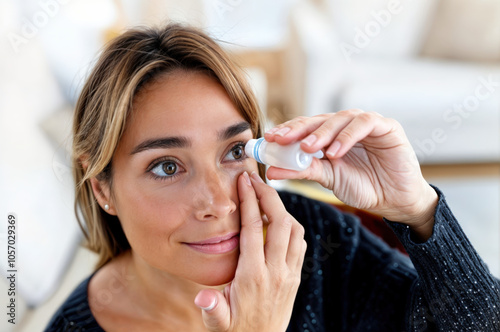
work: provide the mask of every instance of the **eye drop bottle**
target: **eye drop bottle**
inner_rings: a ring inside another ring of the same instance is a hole
[[[313,154],[304,152],[300,147],[300,141],[289,145],[279,145],[278,143],[268,142],[263,138],[253,139],[249,140],[245,146],[245,154],[256,160],[257,162],[276,167],[293,170],[300,171],[307,169],[311,164],[314,157],[319,158],[323,158],[323,152],[319,151]]]

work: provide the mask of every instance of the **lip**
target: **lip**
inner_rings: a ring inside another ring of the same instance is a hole
[[[184,242],[184,244],[197,251],[208,254],[221,254],[231,252],[239,246],[239,232],[233,232],[222,236],[218,236],[206,239],[201,241],[195,242]]]

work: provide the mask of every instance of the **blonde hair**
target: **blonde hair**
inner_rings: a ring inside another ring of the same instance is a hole
[[[262,121],[256,100],[243,72],[230,58],[215,41],[198,29],[177,24],[170,24],[160,28],[135,28],[127,31],[110,42],[103,51],[85,84],[77,102],[73,126],[73,172],[76,185],[75,211],[78,221],[87,241],[87,246],[99,255],[97,269],[130,247],[118,218],[107,213],[99,206],[92,190],[90,179],[95,177],[111,186],[112,182],[112,157],[125,129],[134,98],[141,88],[158,76],[172,71],[176,69],[201,71],[217,79],[225,89],[236,108],[246,121],[250,123],[254,137],[262,136]],[[264,168],[260,166],[260,174],[264,178]]]

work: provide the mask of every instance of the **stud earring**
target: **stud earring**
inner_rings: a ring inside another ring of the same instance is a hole
[[[110,209],[108,208],[110,208],[108,204],[105,204],[104,208],[106,211]]]

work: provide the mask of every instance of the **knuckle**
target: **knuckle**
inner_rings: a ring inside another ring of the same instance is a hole
[[[285,215],[281,220],[281,224],[283,227],[287,229],[291,229],[293,224],[295,220],[289,215]]]
[[[320,119],[325,119],[325,120],[330,118],[336,113],[325,113],[323,114],[318,114],[311,117],[317,119],[319,118]]]
[[[342,142],[346,142],[354,140],[354,134],[348,129],[344,129],[337,137],[337,139]]]
[[[281,218],[271,217],[273,216],[268,216],[270,223],[271,224],[275,224],[284,232],[290,232],[291,229],[294,221],[289,215],[285,215],[285,216]]]
[[[243,282],[238,283],[238,287],[245,288],[245,289],[254,290],[256,285],[264,285],[267,279],[267,275],[265,267],[261,264],[257,264],[254,266],[246,266],[235,273],[239,274],[236,276]],[[234,287],[235,285],[231,286]]]
[[[319,137],[331,135],[332,130],[333,122],[325,122],[324,124],[317,129],[315,130],[314,134]]]
[[[294,288],[298,288],[301,282],[301,274],[299,273],[294,273],[291,277],[291,283]]]
[[[399,129],[403,130],[403,126],[396,120],[392,118],[384,118],[385,120],[386,121],[392,126],[397,129]]]
[[[289,274],[288,281],[289,283],[294,289],[300,285],[301,278],[301,274],[298,270],[297,272],[292,272]]]
[[[365,122],[370,122],[375,120],[375,118],[379,118],[380,117],[373,112],[362,112],[364,113],[359,113],[357,116],[357,118]]]
[[[299,288],[301,280],[302,280],[300,273],[298,273],[295,277],[295,285],[294,289],[297,290]]]
[[[295,118],[297,122],[303,122],[307,120],[309,118],[305,116],[297,116],[299,117]]]
[[[308,123],[310,118],[305,116],[300,116],[294,119],[294,126],[300,127],[304,126]]]
[[[307,250],[308,245],[306,240],[303,240],[303,246],[302,251],[303,249],[303,255],[305,255],[305,253]]]
[[[305,235],[305,228],[300,223],[296,222],[296,225],[297,237],[303,239]]]
[[[266,281],[266,274],[264,269],[259,267],[254,267],[253,270],[254,272],[253,277],[253,281],[254,281],[256,285],[263,285]]]
[[[307,122],[308,117],[304,116],[298,116],[294,118],[285,122],[278,126],[281,128],[284,127],[289,127],[291,128],[296,127],[302,125]]]
[[[364,111],[360,109],[354,108],[353,109],[349,109],[343,110],[338,111],[336,114],[347,117],[352,117],[359,114],[364,113]]]
[[[293,273],[292,273],[287,269],[280,269],[278,273],[275,274],[272,280],[272,286],[274,289],[287,288],[292,284],[293,284]]]
[[[357,115],[367,113],[363,110],[358,108],[354,108],[349,110],[351,114],[355,116]]]
[[[276,128],[280,129],[286,127],[290,127],[293,122],[293,120],[289,120],[287,121],[286,121],[276,126]]]
[[[337,117],[350,117],[352,113],[351,114],[351,110],[341,110],[335,113]]]

